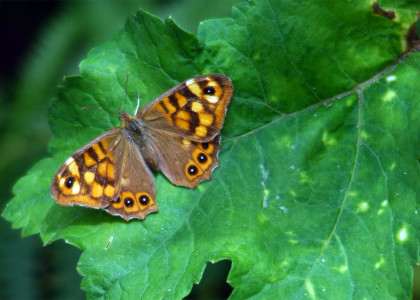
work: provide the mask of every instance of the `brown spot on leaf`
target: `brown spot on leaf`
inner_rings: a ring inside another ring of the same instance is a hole
[[[387,18],[392,20],[393,19],[396,17],[395,14],[395,12],[391,10],[386,11],[380,7],[378,3],[376,2],[375,2],[372,7],[374,12],[377,14],[381,15]]]
[[[420,38],[416,27],[416,23],[414,23],[410,28],[407,37],[407,41],[408,51],[414,51],[420,49]]]

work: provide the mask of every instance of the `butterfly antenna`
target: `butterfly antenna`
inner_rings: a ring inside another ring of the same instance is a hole
[[[80,109],[85,110],[89,109],[96,110],[105,112],[109,112],[101,108],[91,107],[83,107]]]
[[[140,94],[138,91],[137,96],[138,96],[137,99],[137,104],[134,115],[138,115],[137,114],[140,104]]]
[[[123,108],[123,111],[125,111],[125,105],[127,98],[128,83],[130,72],[127,72],[126,83],[125,92],[125,96]]]

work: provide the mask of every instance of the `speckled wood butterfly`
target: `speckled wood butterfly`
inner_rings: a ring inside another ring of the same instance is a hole
[[[104,209],[113,215],[118,215],[127,220],[134,218],[145,219],[149,213],[159,211],[155,200],[156,192],[155,181],[151,170],[162,172],[173,184],[193,188],[201,181],[210,179],[212,172],[218,165],[218,155],[220,148],[220,134],[227,108],[233,93],[233,87],[230,79],[224,75],[208,74],[187,80],[174,87],[150,103],[133,116],[125,112],[120,112],[121,127],[113,128],[78,150],[60,167],[51,184],[51,194],[58,204],[66,206],[78,205],[100,209]]]

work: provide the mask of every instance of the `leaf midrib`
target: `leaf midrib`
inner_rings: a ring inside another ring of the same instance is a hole
[[[279,115],[271,121],[256,128],[250,131],[237,136],[232,137],[223,139],[224,142],[231,141],[237,142],[241,139],[254,134],[268,127],[288,118],[295,117],[299,114],[316,109],[323,105],[327,107],[335,102],[352,94],[361,92],[368,86],[378,81],[382,77],[393,71],[397,65],[403,61],[409,53],[408,51],[401,56],[391,65],[386,67],[381,71],[376,74],[370,78],[359,84],[355,87],[349,90],[336,95],[330,98],[320,101],[298,111],[293,112],[288,114],[282,113],[264,103],[260,103],[265,106],[270,110]],[[245,101],[253,101],[247,99],[239,98]]]

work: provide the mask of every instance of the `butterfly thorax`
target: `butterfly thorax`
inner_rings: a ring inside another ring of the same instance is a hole
[[[120,119],[122,123],[121,130],[123,135],[127,138],[130,143],[134,143],[139,149],[142,156],[148,166],[155,171],[159,171],[159,167],[158,158],[156,154],[156,151],[150,143],[149,141],[151,132],[148,131],[145,122],[141,117],[135,116],[131,116],[129,113],[120,111]]]
[[[143,131],[144,125],[141,118],[140,118],[133,116],[126,112],[120,111],[120,120],[122,124],[122,128],[125,129],[130,132],[130,136],[134,136],[138,135],[140,137],[144,136],[143,135]]]

